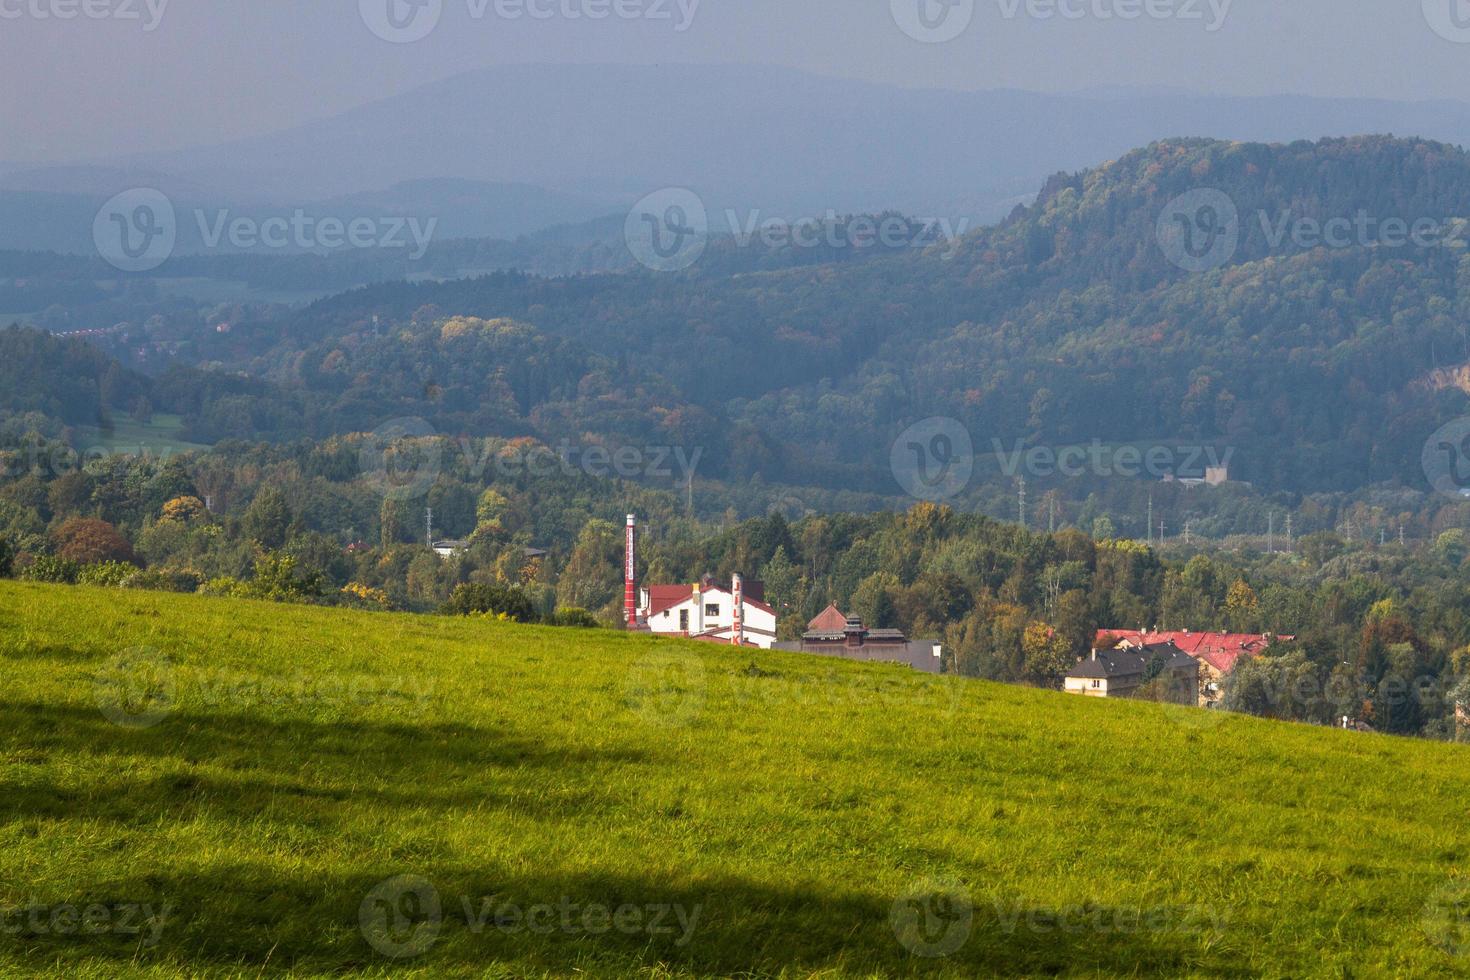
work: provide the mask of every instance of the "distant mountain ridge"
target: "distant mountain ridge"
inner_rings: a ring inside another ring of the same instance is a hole
[[[1445,100],[1416,103],[1297,96],[1237,97],[1154,90],[1051,94],[1006,89],[972,92],[902,88],[820,76],[785,68],[737,66],[514,65],[455,76],[315,123],[216,147],[141,156],[126,162],[235,192],[277,197],[332,197],[430,176],[533,185],[627,204],[662,186],[689,186],[707,197],[711,207],[759,208],[777,214],[898,209],[915,215],[967,213],[978,221],[1000,217],[1017,198],[1031,194],[1047,174],[1084,167],[1162,138],[1189,136],[1270,142],[1382,132],[1470,144],[1470,104]]]
[[[57,166],[0,164],[0,249],[88,249],[90,207],[130,187],[149,187],[214,208],[277,209],[331,200],[375,214],[434,209],[443,223],[440,238],[511,238],[553,225],[576,224],[625,209],[648,193],[667,187],[692,187],[716,220],[729,208],[762,219],[897,210],[916,216],[987,223],[1030,201],[1047,174],[1083,168],[1159,139],[1192,136],[1273,143],[1380,131],[1470,145],[1470,104],[1445,100],[1412,103],[1298,96],[1242,97],[1204,95],[1182,90],[1113,88],[1056,94],[1018,90],[960,91],[913,89],[819,76],[785,68],[737,66],[509,65],[463,74],[364,105],[327,119],[225,144]]]

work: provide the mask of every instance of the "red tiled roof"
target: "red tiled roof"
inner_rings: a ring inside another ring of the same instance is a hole
[[[692,596],[693,592],[693,585],[654,585],[647,587],[649,598],[649,607],[647,615],[652,616],[679,605]]]
[[[689,585],[658,585],[648,586],[649,602],[647,616],[651,617],[680,605],[692,598],[694,594],[693,583]],[[776,615],[774,608],[746,593],[744,600],[745,605]],[[710,586],[704,588],[700,595],[720,594],[734,598],[729,588],[718,586]]]
[[[846,616],[839,610],[835,604],[831,604],[808,624],[807,632],[839,633],[844,632],[846,625]]]
[[[1098,631],[1096,641],[1101,646],[1108,637],[1135,646],[1171,642],[1190,655],[1204,661],[1221,673],[1229,673],[1241,656],[1252,655],[1262,652],[1274,642],[1295,640],[1295,636],[1275,636],[1256,634],[1233,634],[1214,632],[1173,631],[1153,632],[1111,629]]]

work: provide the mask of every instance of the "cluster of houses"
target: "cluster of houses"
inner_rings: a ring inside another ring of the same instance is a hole
[[[777,611],[765,601],[763,583],[734,575],[728,587],[707,574],[693,584],[636,586],[635,518],[628,517],[625,580],[625,620],[629,629],[723,644],[800,652],[860,661],[898,663],[929,673],[942,673],[943,648],[938,640],[910,639],[901,630],[868,628],[859,617],[844,614],[833,604],[811,621],[799,641],[777,641]],[[1224,680],[1241,658],[1256,655],[1278,641],[1294,640],[1291,636],[1213,632],[1141,630],[1098,630],[1092,651],[1067,673],[1062,687],[1066,692],[1091,697],[1130,697],[1149,684],[1163,700],[1209,708],[1218,706]]]
[[[1091,697],[1129,697],[1146,684],[1158,681],[1166,700],[1212,708],[1218,706],[1224,678],[1242,657],[1258,654],[1277,641],[1291,641],[1295,637],[1266,634],[1235,634],[1222,632],[1098,630],[1092,654],[1078,663],[1064,678],[1064,691]]]
[[[775,609],[765,602],[763,583],[736,577],[728,587],[707,575],[691,585],[652,585],[639,589],[635,617],[637,630],[723,644],[808,653],[860,661],[901,663],[926,672],[941,673],[942,645],[936,640],[911,640],[899,629],[869,629],[859,617],[845,615],[833,604],[812,620],[799,641],[777,642]]]
[[[777,643],[777,611],[765,602],[764,584],[735,574],[728,586],[707,574],[693,584],[637,586],[636,517],[630,514],[627,520],[625,558],[625,624],[628,629],[735,646],[795,651],[854,660],[903,663],[926,672],[941,673],[942,647],[936,640],[911,640],[899,630],[867,628],[859,617],[846,616],[833,605],[814,618],[799,641]]]

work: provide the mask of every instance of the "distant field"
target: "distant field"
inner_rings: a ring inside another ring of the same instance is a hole
[[[618,634],[0,582],[0,812],[0,976],[954,976],[1016,975],[1451,976],[1470,969],[1470,754],[1458,746],[1359,735],[1141,704],[1095,701],[792,654],[765,654]]]
[[[84,450],[99,448],[111,453],[136,454],[144,451],[156,454],[174,454],[209,448],[203,445],[186,441],[179,437],[182,427],[182,419],[177,415],[155,414],[147,424],[141,424],[124,415],[114,416],[112,432],[105,432],[95,428],[79,428],[78,448]]]

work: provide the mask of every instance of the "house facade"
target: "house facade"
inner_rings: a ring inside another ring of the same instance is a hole
[[[1121,646],[1111,649],[1094,650],[1066,675],[1063,688],[1067,693],[1104,698],[1130,697],[1151,680],[1162,679],[1165,699],[1171,703],[1193,705],[1198,704],[1200,681],[1200,662],[1172,643],[1164,642],[1134,648]]]
[[[760,582],[748,581],[728,586],[717,583],[708,575],[699,582],[688,585],[652,585],[640,591],[637,617],[639,625],[656,634],[680,636],[714,642],[733,643],[738,628],[744,645],[768,649],[776,642],[776,611],[763,601],[763,589]],[[737,607],[735,592],[738,587],[742,595]]]

